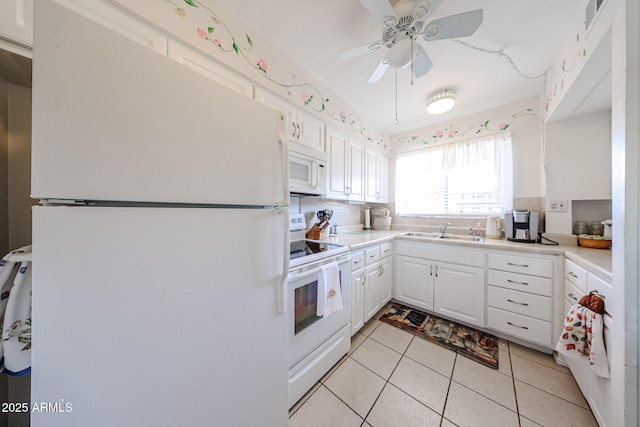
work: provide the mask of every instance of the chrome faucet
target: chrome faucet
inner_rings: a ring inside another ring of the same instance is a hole
[[[442,223],[440,226],[440,233],[444,234],[447,228],[447,227],[453,225],[450,223]]]

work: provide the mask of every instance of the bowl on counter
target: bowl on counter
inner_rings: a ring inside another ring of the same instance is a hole
[[[605,249],[610,248],[612,243],[610,238],[605,238],[600,235],[596,235],[582,234],[578,236],[578,242],[580,246],[590,248]]]

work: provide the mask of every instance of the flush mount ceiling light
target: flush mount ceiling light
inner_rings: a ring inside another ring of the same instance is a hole
[[[455,102],[455,91],[446,89],[433,94],[428,98],[427,103],[427,112],[430,114],[440,114],[448,111],[454,106]]]

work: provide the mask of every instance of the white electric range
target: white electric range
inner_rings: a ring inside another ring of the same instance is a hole
[[[290,264],[286,298],[288,331],[289,407],[293,406],[324,374],[347,353],[350,347],[351,289],[350,247],[343,246],[305,239],[307,225],[303,214],[290,214]],[[325,317],[317,315],[318,281],[322,266],[335,261],[338,265],[343,306],[342,310]]]

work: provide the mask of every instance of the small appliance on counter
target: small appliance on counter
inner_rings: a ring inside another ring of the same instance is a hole
[[[504,215],[505,233],[507,240],[518,242],[532,243],[536,243],[539,229],[539,212],[522,209],[515,209],[512,211],[506,211]]]
[[[485,237],[489,239],[501,239],[502,235],[501,218],[497,216],[488,216],[487,219],[486,229],[485,233]]]
[[[382,207],[375,207],[371,209],[372,225],[372,230],[390,230],[391,222],[390,210],[386,208]]]

